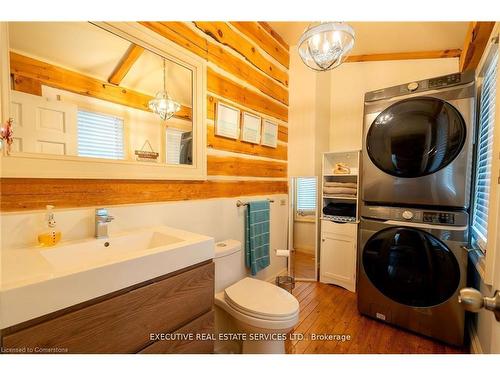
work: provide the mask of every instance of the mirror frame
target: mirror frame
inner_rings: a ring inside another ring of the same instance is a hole
[[[207,180],[206,138],[207,84],[207,61],[151,30],[135,22],[92,22],[90,23],[138,45],[185,67],[193,72],[193,106],[192,119],[194,140],[193,145],[193,165],[171,165],[164,163],[153,164],[127,160],[96,159],[74,156],[65,156],[29,153],[6,154],[5,147],[0,157],[1,167],[0,177],[5,178],[63,178],[96,179],[140,179],[163,180]],[[10,116],[10,69],[8,23],[3,21],[0,26],[0,92],[2,97],[1,101],[0,118],[2,125]]]

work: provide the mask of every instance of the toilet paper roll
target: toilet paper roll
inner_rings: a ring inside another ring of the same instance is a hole
[[[289,250],[281,249],[276,249],[276,255],[280,257],[288,257],[290,256],[290,252]]]

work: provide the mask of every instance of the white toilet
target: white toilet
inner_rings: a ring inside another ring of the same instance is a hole
[[[228,240],[215,244],[215,296],[216,330],[218,334],[231,332],[246,336],[246,340],[242,340],[241,352],[246,353],[277,354],[285,353],[285,345],[284,336],[290,332],[297,323],[299,318],[299,303],[295,297],[283,289],[271,283],[247,277],[244,265],[241,242],[234,240]],[[216,344],[216,352],[225,353],[238,350],[227,350],[231,341],[220,340]]]

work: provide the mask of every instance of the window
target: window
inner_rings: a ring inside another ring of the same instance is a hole
[[[317,181],[315,177],[298,177],[297,180],[297,204],[296,213],[299,217],[310,216],[314,216],[316,212],[316,206],[317,198],[316,194],[317,188],[316,189]]]
[[[112,159],[124,159],[124,120],[118,117],[89,111],[83,110],[78,110],[77,120],[78,134],[78,155],[88,157]]]
[[[166,158],[168,164],[180,164],[181,141],[183,132],[176,129],[171,128],[167,128],[166,133]]]
[[[491,165],[492,164],[493,130],[495,118],[496,82],[498,55],[498,49],[495,49],[491,58],[485,67],[484,74],[480,91],[480,98],[478,124],[477,153],[476,157],[475,198],[473,209],[472,226],[472,235],[477,245],[484,251],[486,250],[488,219],[488,208],[490,195]]]

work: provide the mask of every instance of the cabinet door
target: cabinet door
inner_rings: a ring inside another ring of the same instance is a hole
[[[323,232],[321,243],[321,273],[320,282],[329,283],[341,286],[351,291],[355,291],[356,256],[356,251],[355,238],[346,235],[329,233]]]

